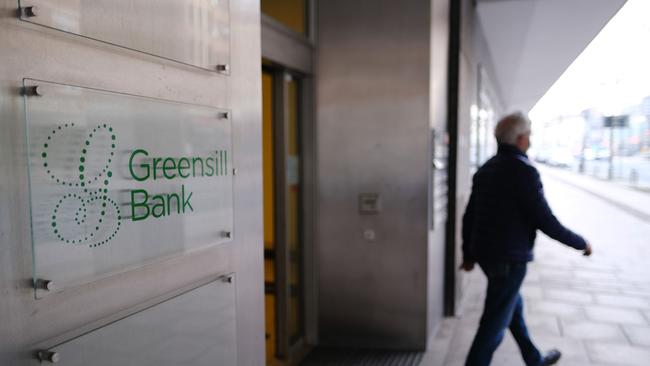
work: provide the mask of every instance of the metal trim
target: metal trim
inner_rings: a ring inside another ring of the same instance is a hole
[[[289,347],[290,357],[293,358],[296,354],[295,348],[304,342],[306,331],[306,321],[305,313],[306,305],[305,288],[306,280],[305,276],[306,272],[306,262],[305,249],[306,245],[305,236],[305,225],[304,196],[305,192],[304,173],[304,145],[303,141],[304,127],[303,113],[304,105],[303,94],[304,87],[303,78],[287,74],[286,82],[293,80],[296,84],[297,109],[296,116],[297,131],[298,155],[299,159],[298,172],[299,181],[298,210],[297,226],[298,231],[299,271],[300,278],[298,286],[291,286],[289,277],[291,261],[291,252],[287,251],[288,264],[287,269],[288,276],[287,281],[290,289],[288,302],[290,302],[291,295],[295,293],[293,289],[297,287],[299,295],[299,306],[301,307],[299,317],[299,325],[301,329],[299,337],[294,343],[289,332]]]
[[[288,94],[287,81],[293,75],[285,69],[264,68],[273,73],[274,101],[274,158],[276,208],[275,206],[276,224],[276,246],[273,253],[267,252],[266,256],[272,255],[275,260],[276,282],[273,288],[276,295],[276,357],[286,359],[294,359],[298,350],[304,348],[309,341],[315,342],[317,331],[317,314],[314,304],[316,300],[314,286],[317,281],[315,276],[313,238],[314,203],[315,198],[313,185],[315,172],[313,165],[314,146],[312,142],[314,138],[312,121],[313,109],[311,82],[309,78],[299,76],[298,95],[299,99],[298,112],[300,155],[299,175],[301,183],[299,229],[299,237],[301,241],[301,275],[302,289],[300,299],[302,308],[301,321],[303,333],[300,340],[292,343],[289,328],[289,307],[291,295],[296,289],[289,283],[291,254],[288,249],[287,234],[288,224],[286,220],[287,211],[286,172],[288,129]],[[305,155],[306,147],[310,148],[309,155]]]
[[[303,242],[303,288],[305,340],[307,344],[318,344],[318,280],[317,273],[318,253],[316,240],[317,206],[316,194],[318,190],[317,169],[317,127],[315,123],[314,82],[313,77],[303,77],[301,95],[302,108],[301,113],[301,150],[302,156],[301,163],[303,232],[301,238]]]
[[[313,61],[314,45],[310,40],[287,29],[268,16],[262,15],[261,18],[262,31],[261,29],[262,43],[262,57],[290,69],[306,74],[311,74],[313,71]]]
[[[273,122],[275,186],[274,194],[276,198],[275,214],[276,218],[275,256],[276,284],[276,329],[277,333],[276,344],[276,355],[280,358],[287,357],[289,351],[288,332],[288,304],[289,290],[288,272],[289,254],[287,249],[286,220],[287,205],[286,188],[286,121],[288,112],[287,99],[288,94],[285,81],[286,72],[279,69],[273,70],[274,109]]]
[[[456,225],[457,203],[456,196],[457,192],[458,154],[458,125],[459,91],[461,35],[462,30],[461,19],[462,6],[461,2],[451,1],[449,11],[450,24],[449,29],[449,34],[447,94],[447,127],[449,138],[447,210],[444,268],[444,316],[454,316],[457,307],[456,298]]]

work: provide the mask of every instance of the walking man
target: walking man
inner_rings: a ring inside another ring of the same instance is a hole
[[[477,262],[488,279],[487,293],[480,324],[466,361],[466,366],[488,366],[508,327],[517,343],[527,366],[540,366],[556,364],[562,354],[557,349],[542,355],[531,340],[524,320],[523,301],[519,291],[525,277],[527,262],[533,261],[533,246],[538,229],[554,239],[583,252],[585,256],[591,255],[591,247],[581,236],[564,227],[553,214],[545,198],[539,173],[527,158],[526,152],[530,145],[531,121],[521,113],[513,113],[501,119],[494,130],[498,145],[498,153],[484,164],[474,175],[472,191],[463,219],[463,262],[461,269],[471,271]]]

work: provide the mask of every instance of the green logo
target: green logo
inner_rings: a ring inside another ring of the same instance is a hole
[[[44,168],[50,180],[56,184],[67,188],[69,191],[53,202],[51,221],[51,230],[55,237],[63,243],[75,245],[87,245],[92,248],[106,244],[114,238],[119,231],[122,220],[118,204],[108,196],[108,187],[113,174],[110,169],[115,153],[117,137],[112,127],[106,124],[98,125],[86,134],[84,130],[75,127],[74,123],[59,126],[51,131],[43,145],[41,156]],[[57,146],[57,154],[51,154],[53,146]],[[66,152],[63,159],[60,151]]]

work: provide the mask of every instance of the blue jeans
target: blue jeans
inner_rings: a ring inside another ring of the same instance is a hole
[[[506,328],[509,328],[517,343],[527,366],[539,366],[542,362],[543,357],[531,340],[524,320],[523,309],[523,300],[519,292],[526,273],[526,262],[491,262],[479,264],[488,279],[487,293],[484,308],[479,327],[466,361],[465,366],[488,366],[491,361],[493,354],[503,339]]]

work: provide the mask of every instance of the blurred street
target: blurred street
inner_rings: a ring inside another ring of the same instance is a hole
[[[641,156],[618,156],[614,158],[613,173],[615,179],[630,186],[646,189],[650,189],[650,158]],[[609,163],[607,160],[594,160],[585,162],[585,174],[604,179],[608,179]],[[575,171],[577,171],[577,161],[572,168]]]
[[[528,325],[533,339],[542,351],[557,347],[564,353],[559,365],[569,366],[600,365],[650,365],[650,194],[628,189],[559,169],[540,167],[547,197],[556,215],[565,225],[583,235],[594,247],[594,255],[588,259],[579,252],[539,235],[536,245],[536,259],[530,266],[523,289]],[[446,320],[422,362],[422,366],[462,366],[474,335],[482,308],[485,286],[485,276],[476,268],[466,279],[465,294],[460,317]],[[494,357],[492,365],[499,366],[525,365],[509,332]]]

